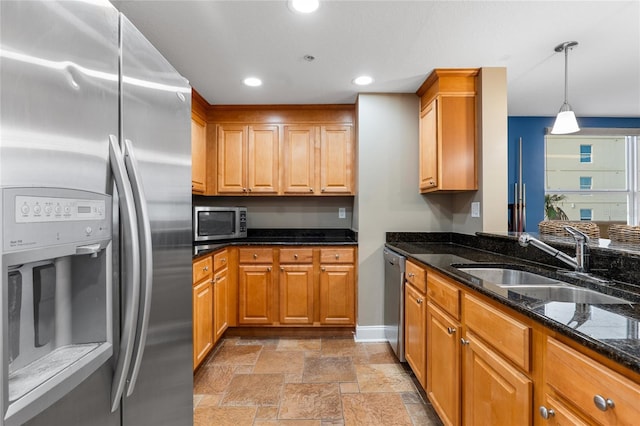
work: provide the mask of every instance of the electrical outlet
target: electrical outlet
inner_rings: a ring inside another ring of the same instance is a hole
[[[471,217],[479,218],[480,216],[480,202],[472,202],[471,205]]]
[[[346,217],[346,208],[339,208],[338,211],[338,218],[341,219],[345,219]]]

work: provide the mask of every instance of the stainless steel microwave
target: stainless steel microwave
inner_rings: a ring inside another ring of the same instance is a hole
[[[194,242],[198,242],[229,239],[243,238],[247,237],[247,207],[222,207],[194,206],[193,211],[193,220]]]

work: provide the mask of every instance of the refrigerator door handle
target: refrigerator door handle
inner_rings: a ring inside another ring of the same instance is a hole
[[[130,396],[133,392],[140,368],[144,352],[148,329],[153,283],[153,264],[151,230],[146,198],[144,192],[137,162],[131,140],[125,139],[125,162],[132,186],[138,221],[139,238],[141,247],[141,275],[140,306],[134,351],[133,365],[129,374],[126,395]]]
[[[136,325],[138,314],[140,290],[140,256],[139,237],[133,193],[127,175],[123,156],[120,150],[117,137],[109,134],[110,162],[120,201],[120,205],[123,228],[123,241],[129,244],[124,252],[128,254],[125,282],[121,287],[126,290],[125,299],[126,303],[122,325],[120,345],[118,357],[111,390],[111,411],[115,412],[118,408],[124,391],[125,383],[130,366],[136,332]]]

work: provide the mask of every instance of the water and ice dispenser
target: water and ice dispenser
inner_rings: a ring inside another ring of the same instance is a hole
[[[0,311],[2,386],[0,390],[3,424],[19,424],[52,403],[89,376],[112,356],[112,203],[109,195],[83,191],[55,188],[1,188],[2,234],[2,253],[0,264],[2,275],[2,289]]]

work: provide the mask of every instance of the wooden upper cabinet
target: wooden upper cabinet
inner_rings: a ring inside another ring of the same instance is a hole
[[[191,127],[192,170],[192,192],[197,193],[204,193],[206,189],[206,122],[196,114],[192,114]]]
[[[431,73],[417,92],[421,99],[420,125],[419,184],[420,192],[446,191],[451,192],[477,190],[477,110],[476,106],[478,69],[436,69]]]
[[[249,193],[270,194],[274,194],[278,193],[279,185],[279,131],[278,126],[272,125],[260,125],[258,126],[248,126],[248,153],[247,176],[247,188]]]
[[[247,127],[240,125],[219,125],[217,131],[217,191],[221,194],[242,194],[247,192],[246,174],[247,164]]]
[[[320,191],[324,194],[349,194],[353,193],[353,145],[351,131],[351,126],[321,126],[320,169]]]
[[[317,188],[315,184],[316,179],[315,154],[317,126],[307,126],[297,125],[295,126],[284,126],[283,169],[283,192],[286,194],[314,194]]]
[[[437,156],[438,152],[437,127],[437,100],[435,99],[420,113],[419,130],[419,167],[420,189],[422,191],[437,187],[438,179],[438,161]]]

